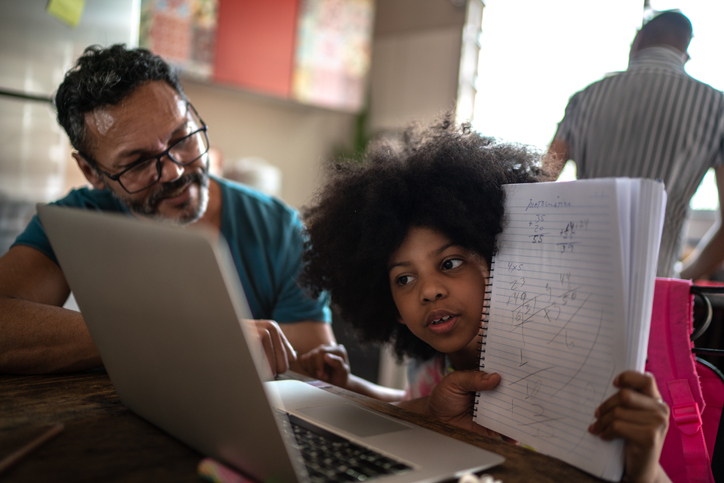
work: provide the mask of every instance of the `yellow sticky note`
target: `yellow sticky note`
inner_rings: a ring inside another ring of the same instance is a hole
[[[53,16],[72,27],[76,27],[84,10],[85,0],[49,0],[46,10],[48,14]]]

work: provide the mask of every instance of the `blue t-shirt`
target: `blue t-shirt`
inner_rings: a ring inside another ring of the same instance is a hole
[[[301,266],[301,257],[304,239],[301,221],[296,211],[279,200],[242,185],[219,178],[213,178],[221,188],[222,208],[221,233],[229,246],[254,319],[271,319],[280,323],[307,320],[331,321],[331,312],[328,306],[328,297],[325,292],[316,301],[308,297],[298,285],[296,279]],[[53,203],[57,205],[83,208],[96,211],[130,213],[109,191],[84,188],[72,190],[66,197]],[[58,264],[58,262],[37,215],[32,218],[24,232],[17,237],[13,245],[25,245],[37,249]]]

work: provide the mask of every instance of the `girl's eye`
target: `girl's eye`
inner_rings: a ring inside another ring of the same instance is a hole
[[[444,270],[450,270],[458,267],[463,264],[463,260],[459,259],[449,259],[444,261],[442,266]]]
[[[401,275],[403,276],[399,276],[396,280],[396,284],[402,286],[406,285],[412,281],[413,279],[414,278],[408,275]]]

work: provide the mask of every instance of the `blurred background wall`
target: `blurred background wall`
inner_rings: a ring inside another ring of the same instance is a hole
[[[186,93],[208,125],[215,172],[271,192],[298,209],[308,202],[323,179],[323,162],[341,155],[354,158],[374,135],[399,130],[412,120],[429,121],[445,110],[454,109],[459,120],[472,120],[474,127],[485,134],[546,148],[569,95],[612,70],[625,69],[629,43],[647,8],[677,8],[675,0],[611,0],[603,11],[594,3],[577,0],[516,0],[399,0],[0,0],[0,255],[5,252],[35,210],[35,203],[51,201],[86,182],[70,155],[69,141],[56,123],[54,110],[48,101],[66,72],[88,44],[146,46],[179,68]],[[703,26],[715,5],[704,0],[689,0],[680,8],[704,12],[698,17],[691,16],[695,32],[690,65],[718,65],[705,60],[707,46],[722,46]],[[393,385],[401,385],[399,368],[387,357],[370,350],[353,348],[361,362],[352,368],[361,375]],[[693,245],[716,219],[717,200],[705,190],[692,217],[690,241]],[[353,347],[351,331],[341,321],[334,325],[340,339]],[[699,79],[717,86],[722,81],[702,75]]]

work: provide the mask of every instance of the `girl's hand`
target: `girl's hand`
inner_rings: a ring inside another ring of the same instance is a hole
[[[649,373],[644,374],[634,371],[626,371],[617,376],[613,383],[620,390],[600,405],[595,414],[597,420],[589,427],[589,431],[605,440],[620,438],[625,439],[625,472],[623,481],[641,483],[670,481],[659,464],[659,460],[667,431],[669,419],[669,408],[661,398],[653,375]]]
[[[346,348],[342,345],[321,345],[316,348],[298,357],[298,361],[307,374],[334,385],[341,387],[346,388],[350,374],[350,370]]]
[[[477,391],[490,390],[497,386],[501,377],[496,373],[489,374],[478,370],[460,371],[452,372],[444,377],[440,383],[433,389],[428,402],[429,413],[440,420],[489,437],[511,441],[510,439],[502,437],[499,433],[488,429],[478,424],[473,421],[472,413],[475,394]]]

